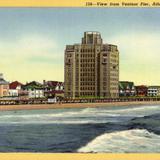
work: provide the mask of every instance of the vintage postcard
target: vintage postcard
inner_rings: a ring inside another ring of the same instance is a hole
[[[0,94],[0,159],[4,160],[35,159],[68,159],[98,160],[113,159],[159,159],[160,147],[160,78],[159,74],[160,32],[159,28],[160,4],[158,1],[153,2],[129,1],[95,1],[64,2],[64,4],[59,2],[27,1],[15,1],[16,3],[0,1]]]

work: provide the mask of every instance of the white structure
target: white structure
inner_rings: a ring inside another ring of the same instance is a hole
[[[22,84],[20,83],[21,82],[15,81],[9,84],[9,96],[14,97],[18,97],[21,92],[22,88]]]
[[[48,103],[56,103],[57,101],[56,97],[52,98],[48,98]]]
[[[28,89],[28,97],[31,98],[43,98],[44,96],[44,91],[42,89],[38,89],[34,88],[35,89]]]
[[[28,98],[43,98],[44,96],[44,89],[43,85],[38,82],[34,81],[31,81],[33,82],[27,83],[27,84],[23,86],[23,90],[28,92]]]
[[[160,96],[160,86],[149,86],[148,88],[147,95],[150,96]]]

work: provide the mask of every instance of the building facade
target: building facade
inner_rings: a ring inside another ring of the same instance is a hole
[[[160,86],[149,86],[147,91],[147,95],[150,96],[154,97],[155,96],[160,96]]]
[[[65,77],[65,84],[64,88],[65,94],[65,98],[72,98],[72,99],[76,98],[99,97],[110,97],[115,98],[119,96],[119,85],[118,87],[119,79],[119,53],[118,49],[116,45],[107,44],[103,44],[103,41],[99,32],[85,32],[81,44],[67,45],[65,51],[65,69]]]
[[[3,74],[0,73],[0,97],[7,97],[9,94],[9,82],[8,82],[3,78]]]
[[[54,98],[57,97],[55,98],[60,97],[64,97],[64,83],[63,82],[53,81],[45,81],[44,79],[43,83],[44,87],[44,96],[48,98]]]
[[[9,96],[13,97],[17,97],[20,96],[23,91],[22,90],[22,86],[23,84],[17,81],[13,81],[15,82],[11,82],[9,85]]]
[[[22,87],[25,92],[28,92],[28,98],[44,98],[44,86],[40,83],[35,81],[31,81],[33,82],[28,83]]]
[[[136,92],[136,96],[143,96],[141,97],[147,96],[148,88],[147,86],[143,85],[138,85],[140,86],[135,86]]]
[[[134,84],[134,82],[124,81],[120,81],[119,84],[119,96],[123,96],[121,97],[126,96],[135,96],[136,92]]]

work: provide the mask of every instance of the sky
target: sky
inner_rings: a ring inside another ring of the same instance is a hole
[[[0,8],[0,73],[4,73],[4,78],[8,81],[12,81],[17,80],[24,83],[34,80],[41,82],[44,80],[53,80],[64,81],[64,54],[65,46],[68,44],[80,43],[85,31],[100,31],[104,43],[114,44],[117,45],[120,53],[120,80],[132,81],[137,85],[143,84],[148,85],[160,85],[160,63],[159,59],[160,49],[160,20],[159,22],[160,12],[159,8]]]

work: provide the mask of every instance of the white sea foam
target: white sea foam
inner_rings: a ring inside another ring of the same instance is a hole
[[[98,123],[116,122],[121,120],[126,117],[141,117],[152,114],[159,113],[160,113],[160,106],[137,106],[133,107],[129,107],[109,108],[89,108],[79,109],[61,110],[57,112],[57,110],[52,110],[49,112],[44,110],[44,112],[38,110],[36,111],[24,111],[18,112],[20,111],[14,112],[12,111],[8,112],[4,112],[0,114],[0,124],[5,123],[16,123],[20,124],[25,123],[23,124],[34,123],[52,123],[77,124]],[[122,116],[122,119],[118,118]]]
[[[97,152],[102,153],[100,152],[119,153],[128,153],[141,152],[139,153],[148,152],[160,152],[160,136],[153,133],[151,133],[144,129],[134,129],[132,130],[121,131],[110,133],[106,133],[97,137],[86,145],[77,150],[79,151],[77,152]]]
[[[160,106],[156,105],[152,105],[154,106],[137,106],[131,107],[133,106],[129,107],[122,107],[124,108],[119,107],[118,109],[109,109],[103,108],[101,111],[101,112],[106,113],[110,113],[115,114],[113,113],[118,114],[125,114],[129,113],[130,114],[134,114],[138,112],[138,113],[147,114],[147,113],[160,111]],[[96,109],[98,109],[97,107]]]

